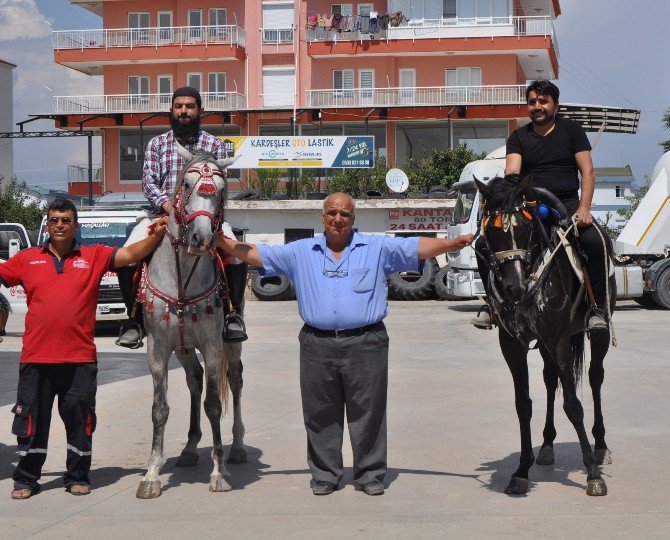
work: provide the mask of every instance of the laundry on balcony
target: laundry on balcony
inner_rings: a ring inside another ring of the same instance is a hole
[[[381,13],[374,11],[357,15],[327,14],[312,14],[307,17],[305,27],[307,31],[314,32],[320,32],[326,40],[330,37],[331,31],[339,34],[356,32],[362,35],[361,37],[369,35],[371,39],[380,38],[379,34],[383,33],[390,27],[397,27],[409,21],[409,19],[401,12]],[[315,35],[315,39],[320,39]]]

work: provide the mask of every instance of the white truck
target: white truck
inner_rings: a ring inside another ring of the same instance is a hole
[[[79,228],[76,238],[84,244],[91,244],[100,243],[112,246],[123,246],[131,230],[139,220],[146,216],[146,212],[138,207],[127,207],[119,206],[101,207],[98,206],[79,210],[78,214]],[[126,310],[121,294],[116,273],[109,271],[103,276],[100,287],[96,319],[98,321],[107,321],[124,320],[126,316]],[[0,293],[9,303],[12,313],[25,313],[27,309],[25,292],[22,287],[8,287],[0,286]],[[21,249],[28,247],[33,247],[33,243],[20,241],[13,239],[7,249],[7,258],[14,255]],[[41,245],[48,236],[46,229],[46,218],[43,218],[37,239],[37,245]],[[0,224],[0,231],[5,231],[9,228],[14,230],[17,224]],[[0,248],[0,258],[4,255]]]
[[[631,298],[645,307],[670,309],[670,151],[660,158],[654,170],[649,190],[624,228],[615,243],[615,272],[617,284],[617,299]],[[454,211],[454,224],[448,228],[448,237],[476,232],[481,199],[473,180],[473,175],[485,182],[498,175],[504,174],[506,148],[502,147],[486,156],[483,160],[472,162],[465,167],[458,182],[451,187],[456,200]],[[486,295],[478,272],[474,248],[466,248],[457,253],[449,254],[449,269],[446,273],[445,284],[449,298],[469,298]]]

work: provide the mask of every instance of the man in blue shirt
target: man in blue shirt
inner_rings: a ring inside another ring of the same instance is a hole
[[[386,411],[388,371],[388,336],[383,322],[388,310],[386,277],[394,272],[418,269],[419,261],[468,246],[472,241],[471,233],[454,239],[421,237],[399,238],[354,232],[355,207],[353,199],[344,193],[333,193],[324,202],[322,218],[325,229],[324,235],[279,246],[246,244],[219,235],[215,239],[216,246],[257,267],[264,276],[288,275],[294,283],[300,316],[306,322],[300,332],[300,381],[304,420],[308,441],[308,463],[313,476],[311,484],[314,495],[327,495],[335,491],[343,475],[342,446],[345,406],[354,459],[354,482],[368,495],[384,494],[383,480],[386,472]]]

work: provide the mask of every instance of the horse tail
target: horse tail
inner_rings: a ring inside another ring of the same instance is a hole
[[[220,400],[222,404],[223,410],[223,415],[227,414],[228,410],[229,382],[228,384],[228,363],[226,351],[224,343],[224,350],[222,356],[221,366],[220,371],[220,376],[218,384],[218,392]]]
[[[579,386],[583,375],[585,360],[585,332],[580,332],[571,336],[571,349],[573,360],[573,371],[576,388]]]

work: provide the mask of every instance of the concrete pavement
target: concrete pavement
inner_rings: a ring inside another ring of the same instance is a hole
[[[620,347],[611,350],[605,362],[604,409],[608,443],[613,453],[613,464],[603,467],[610,494],[595,499],[585,496],[586,479],[576,435],[557,401],[556,465],[531,469],[531,491],[525,497],[508,497],[502,492],[518,462],[519,438],[511,378],[498,347],[496,333],[475,330],[467,322],[480,305],[476,302],[393,302],[386,322],[391,340],[389,402],[389,488],[383,497],[368,497],[352,488],[350,466],[340,490],[324,498],[310,494],[298,383],[297,334],[301,324],[295,302],[247,302],[247,321],[250,339],[244,346],[244,413],[249,463],[230,466],[234,490],[228,493],[209,493],[211,433],[205,418],[199,465],[184,470],[174,466],[186,438],[188,423],[187,391],[182,370],[170,371],[169,399],[171,411],[166,431],[162,496],[155,500],[139,501],[134,494],[150,453],[152,387],[150,377],[135,366],[127,377],[112,376],[99,387],[92,478],[94,490],[90,496],[76,498],[63,491],[61,477],[65,459],[65,439],[61,421],[55,413],[41,493],[27,501],[11,501],[11,473],[15,458],[15,441],[10,433],[11,405],[0,406],[0,530],[5,538],[52,538],[97,536],[105,538],[163,537],[171,538],[232,535],[245,538],[438,537],[670,537],[670,504],[668,500],[670,429],[666,414],[670,407],[670,312],[642,310],[633,302],[625,302],[614,318]],[[530,353],[531,390],[534,403],[533,442],[539,447],[546,403],[539,353]],[[114,372],[113,362],[140,362],[113,345],[114,336],[109,333],[97,338],[101,369]],[[1,352],[20,351],[21,317],[11,317]],[[580,390],[590,432],[593,407],[587,383]],[[222,428],[230,443],[231,415],[223,417]],[[351,466],[351,452],[345,439],[344,464]],[[3,361],[17,363],[3,353]]]

